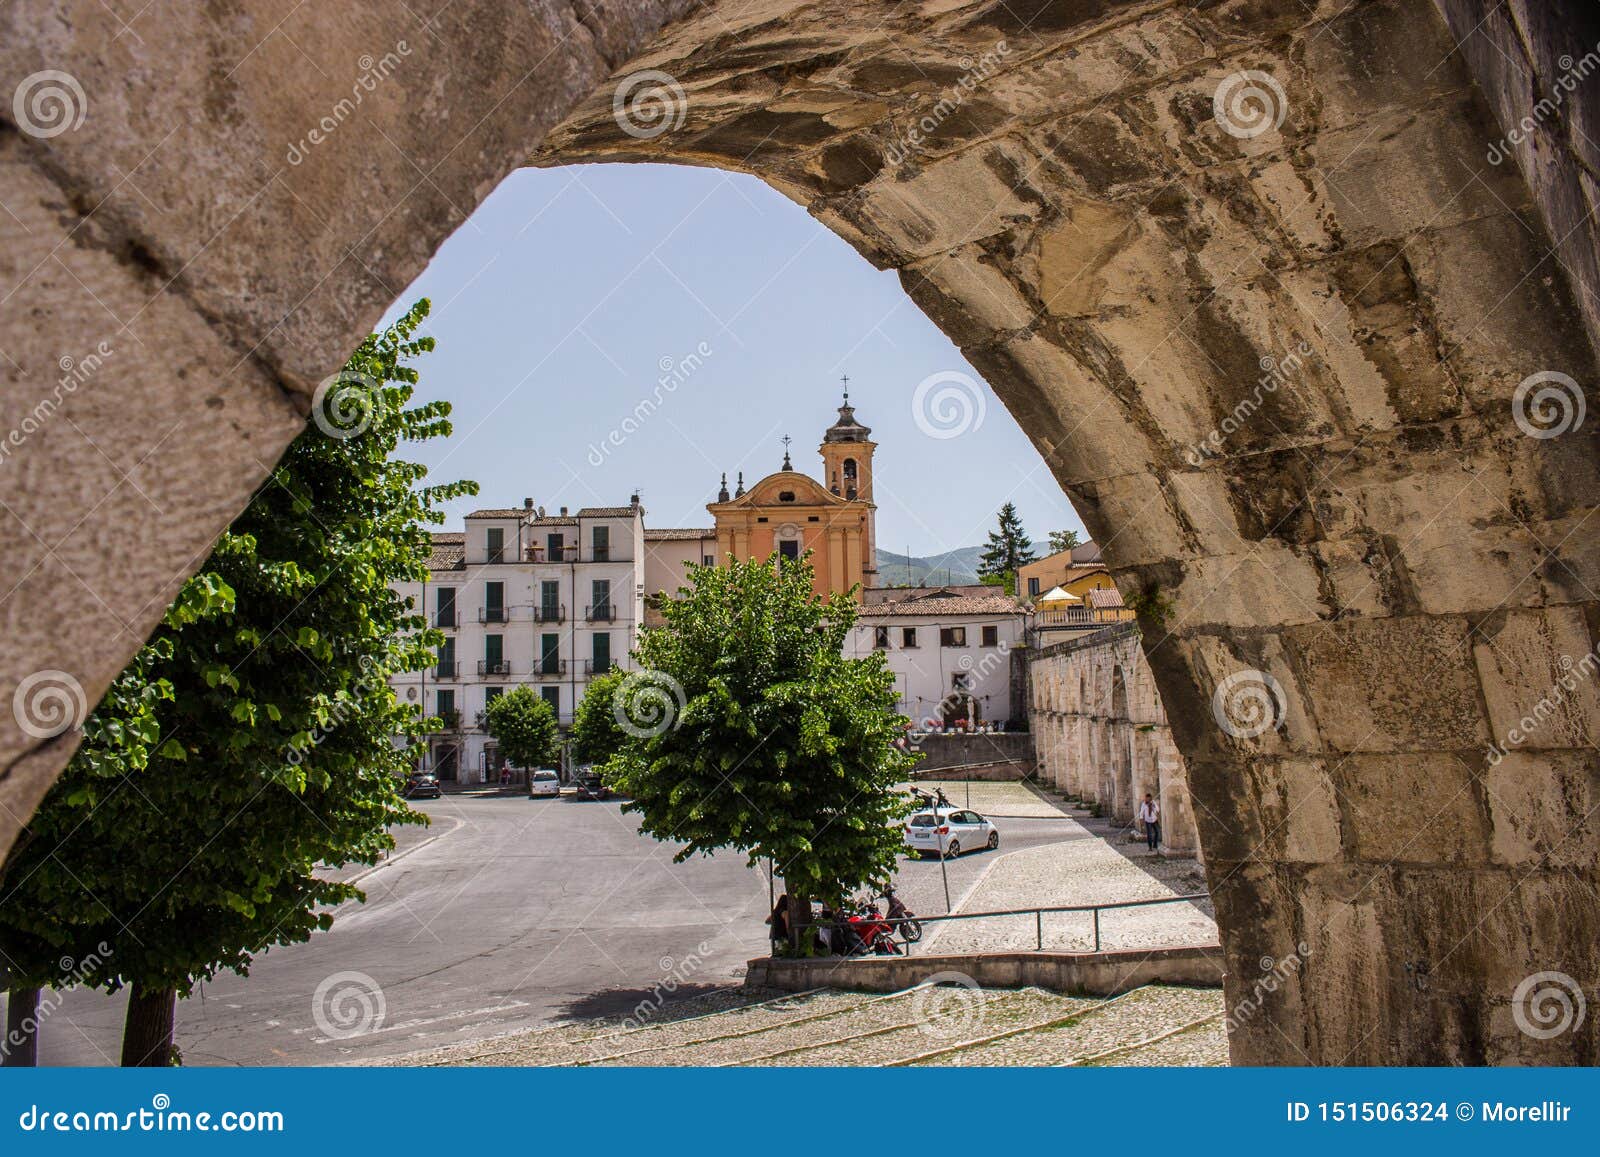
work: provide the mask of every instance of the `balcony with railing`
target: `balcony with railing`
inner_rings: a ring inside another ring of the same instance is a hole
[[[524,561],[536,563],[558,563],[580,561],[580,548],[575,544],[552,549],[545,545],[525,545],[524,550]]]
[[[533,607],[533,621],[537,623],[561,623],[566,621],[565,604],[558,604],[546,605],[542,604]]]
[[[510,607],[500,606],[486,606],[479,608],[479,622],[489,624],[503,624],[511,621]]]
[[[611,603],[605,603],[587,607],[585,617],[588,622],[615,622],[617,617],[615,605]]]
[[[1137,617],[1130,607],[1070,607],[1057,610],[1040,610],[1035,612],[1031,625],[1035,631],[1078,631],[1093,630],[1133,620]]]
[[[453,607],[436,611],[434,618],[434,626],[440,628],[454,628],[458,625],[456,608]]]
[[[593,676],[605,675],[616,669],[615,661],[607,659],[606,660],[586,659],[584,663],[584,671],[586,675]]]
[[[455,660],[440,660],[435,666],[435,678],[443,680],[453,680],[457,678],[458,664]]]
[[[458,730],[461,725],[461,715],[460,710],[442,710],[438,714],[443,730],[448,731]]]
[[[534,665],[532,673],[537,678],[560,677],[567,675],[568,667],[568,662],[564,659],[541,658]]]
[[[511,674],[511,664],[506,659],[494,660],[484,659],[477,662],[477,671],[480,676],[505,676]]]

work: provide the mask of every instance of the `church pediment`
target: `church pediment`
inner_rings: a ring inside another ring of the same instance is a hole
[[[726,509],[758,507],[808,506],[828,506],[845,505],[846,501],[830,492],[817,481],[809,476],[795,471],[780,471],[758,481],[741,496],[728,502],[713,505]]]

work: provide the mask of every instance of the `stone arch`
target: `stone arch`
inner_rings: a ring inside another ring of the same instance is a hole
[[[1562,664],[1594,649],[1600,566],[1582,529],[1600,494],[1597,424],[1526,437],[1512,396],[1533,374],[1596,382],[1595,232],[1583,223],[1574,138],[1558,123],[1513,153],[1536,177],[1481,159],[1557,58],[1596,43],[1588,12],[1531,23],[1486,0],[1448,5],[1465,44],[1433,7],[1388,0],[1325,9],[1229,0],[1201,9],[999,3],[872,10],[840,0],[761,7],[655,0],[587,11],[460,0],[447,28],[378,6],[297,11],[299,37],[244,0],[225,18],[199,6],[165,14],[176,63],[150,71],[109,12],[85,2],[54,24],[15,4],[0,14],[0,66],[8,83],[50,69],[99,79],[82,125],[58,135],[0,121],[0,272],[14,303],[0,323],[7,425],[27,435],[6,467],[0,544],[17,577],[6,603],[4,697],[34,674],[63,670],[93,703],[303,421],[313,390],[470,208],[514,165],[662,159],[755,172],[902,280],[912,298],[959,344],[1040,449],[1128,594],[1138,593],[1151,667],[1186,757],[1236,1001],[1259,958],[1303,954],[1303,967],[1231,1037],[1236,1058],[1260,1063],[1600,1059],[1600,1027],[1535,1042],[1512,1029],[1508,1002],[1518,979],[1560,963],[1588,979],[1600,975],[1595,691],[1576,693],[1556,725],[1503,747]],[[0,736],[1,848],[72,751],[74,734],[7,722]],[[364,100],[362,115],[412,151],[382,149],[353,124],[312,133],[347,91],[348,61],[390,44],[397,69]],[[72,394],[72,425],[38,420],[39,393],[102,332],[115,336],[116,373]],[[1271,725],[1251,734],[1221,726],[1212,699],[1242,676],[1265,690]],[[1266,124],[1235,100],[1240,77],[1253,83]],[[1427,825],[1411,823],[1416,798],[1441,801]],[[239,61],[240,28],[265,37]]]

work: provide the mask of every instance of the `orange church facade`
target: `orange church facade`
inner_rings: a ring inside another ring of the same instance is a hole
[[[717,559],[766,560],[774,556],[798,558],[810,552],[815,573],[814,590],[820,595],[876,585],[875,505],[872,499],[872,456],[877,444],[870,441],[870,429],[856,421],[846,393],[837,422],[827,430],[819,450],[823,463],[823,482],[795,470],[786,451],[782,469],[759,480],[747,490],[742,485],[730,496],[725,479],[717,501],[707,506],[715,522]]]

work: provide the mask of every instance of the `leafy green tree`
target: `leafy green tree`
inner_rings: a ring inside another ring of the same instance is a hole
[[[210,613],[168,616],[141,655],[139,678],[156,688],[153,702],[128,704],[128,676],[118,681],[86,731],[88,742],[51,791],[0,874],[0,952],[29,936],[77,948],[107,930],[108,957],[74,978],[108,990],[131,985],[122,1063],[156,1066],[172,1062],[175,999],[225,968],[244,974],[256,954],[331,925],[331,907],[362,896],[358,888],[317,877],[321,867],[374,862],[394,844],[388,826],[426,821],[402,803],[397,785],[414,760],[408,747],[436,725],[394,696],[388,678],[430,664],[441,640],[389,585],[424,578],[430,545],[426,524],[443,522],[439,503],[477,490],[475,484],[422,485],[427,468],[395,457],[400,445],[449,434],[446,402],[409,406],[417,374],[407,361],[432,348],[432,339],[413,336],[429,309],[423,300],[385,332],[365,340],[341,373],[318,389],[311,427],[293,442],[244,512],[220,538],[205,568]]]
[[[842,652],[858,610],[851,596],[837,593],[824,600],[813,595],[813,572],[808,558],[778,567],[755,561],[689,569],[689,586],[663,610],[665,625],[643,631],[636,653],[641,668],[628,674],[618,690],[626,732],[634,739],[606,765],[607,780],[633,799],[624,808],[640,814],[644,832],[681,845],[676,860],[729,847],[746,853],[751,864],[768,858],[784,879],[794,912],[808,913],[810,898],[833,900],[860,886],[888,880],[898,856],[907,799],[898,789],[917,757],[895,746],[906,721],[897,714],[894,679],[881,653],[847,659]],[[793,933],[796,950],[807,944],[797,921]]]
[[[520,686],[495,698],[488,706],[486,713],[487,731],[496,741],[506,759],[514,766],[531,769],[550,766],[556,757],[559,741],[559,725],[551,706],[530,687]]]
[[[999,577],[1008,592],[1015,593],[1016,573],[1019,567],[1035,560],[1032,544],[1024,530],[1013,503],[1007,501],[998,512],[998,529],[988,534],[986,547],[980,556],[978,575],[984,580]]]
[[[1054,554],[1068,551],[1080,545],[1080,538],[1077,531],[1071,529],[1050,531],[1048,537],[1050,554]]]
[[[619,753],[632,737],[624,731],[618,718],[619,691],[625,682],[625,672],[615,670],[591,681],[583,698],[577,706],[569,736],[573,759],[586,763],[602,763]]]

